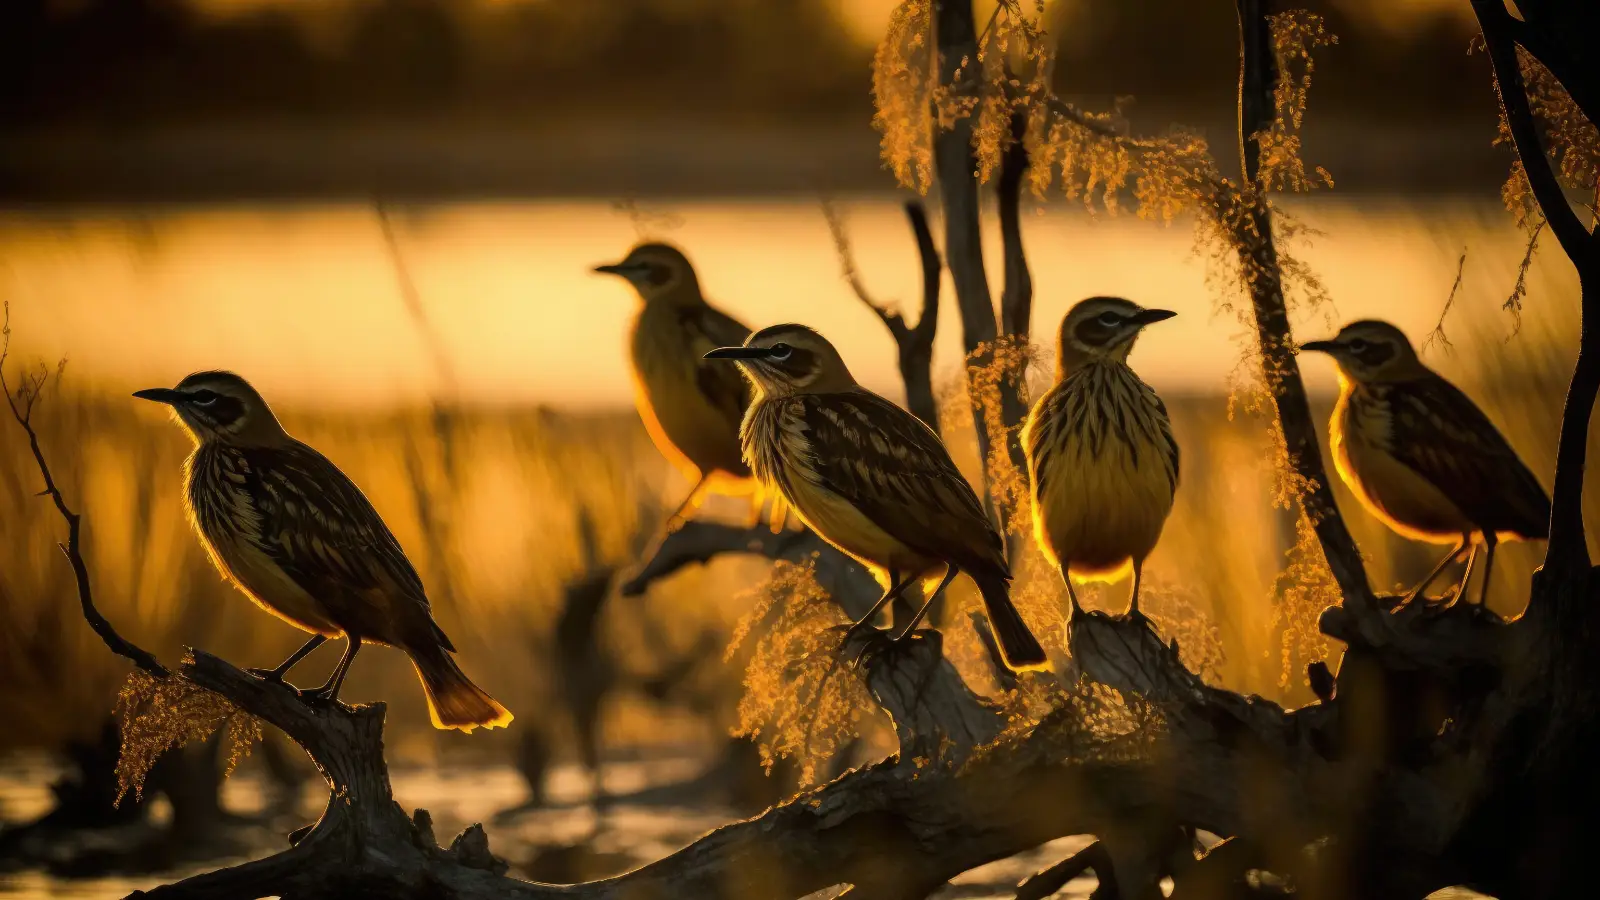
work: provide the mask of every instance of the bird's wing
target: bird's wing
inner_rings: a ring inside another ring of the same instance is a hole
[[[690,347],[696,368],[695,376],[697,388],[710,404],[728,416],[729,420],[736,423],[740,421],[751,399],[751,385],[736,367],[703,358],[706,353],[717,348],[742,344],[750,333],[749,329],[733,318],[706,304],[702,304],[684,311],[683,325],[690,338]]]
[[[1008,573],[1002,541],[969,483],[955,466],[940,438],[912,414],[867,390],[802,396],[804,427],[811,457],[806,466],[827,488],[847,500],[877,526],[912,549],[974,570]]]
[[[1499,431],[1469,397],[1441,377],[1432,377],[1386,386],[1390,415],[1390,454],[1447,494],[1478,526],[1497,531],[1514,531],[1526,537],[1544,537],[1547,533],[1551,502],[1541,485]]]
[[[416,604],[431,621],[431,609],[421,580],[400,545],[362,491],[338,467],[313,448],[296,441],[286,446],[246,450],[255,502],[262,521],[258,541],[263,550],[312,596],[340,593],[358,595],[373,592]],[[440,631],[437,635],[449,650],[448,641]]]

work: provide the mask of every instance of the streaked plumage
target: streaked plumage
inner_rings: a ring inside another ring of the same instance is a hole
[[[734,368],[703,359],[714,348],[743,342],[751,330],[706,302],[691,263],[678,249],[658,242],[636,245],[622,262],[596,267],[596,271],[626,278],[643,300],[630,334],[630,358],[637,409],[656,447],[696,485],[673,517],[674,523],[692,511],[708,488],[737,493],[750,489],[750,471],[740,456],[739,427],[751,396],[749,385]]]
[[[186,507],[196,531],[217,569],[263,609],[316,637],[269,676],[281,679],[292,665],[326,639],[346,636],[350,647],[327,685],[317,692],[333,700],[362,641],[384,644],[403,649],[412,659],[426,690],[435,727],[467,729],[508,724],[512,715],[468,680],[449,655],[455,648],[433,619],[422,582],[391,532],[359,488],[326,457],[286,433],[259,394],[240,377],[227,372],[203,372],[188,376],[173,390],[142,391],[135,395],[170,404],[198,445],[185,464]]]
[[[1028,460],[1036,541],[1048,559],[1061,571],[1076,611],[1075,582],[1116,580],[1133,570],[1131,610],[1136,612],[1142,564],[1157,543],[1173,502],[1179,478],[1179,452],[1164,404],[1125,362],[1142,327],[1171,316],[1168,311],[1144,309],[1121,298],[1097,297],[1081,301],[1064,318],[1059,332],[1057,382],[1036,402],[1022,433]]]
[[[1475,560],[1478,539],[1488,547],[1481,599],[1486,598],[1495,544],[1502,539],[1541,539],[1547,536],[1551,503],[1542,486],[1494,425],[1466,395],[1421,362],[1404,333],[1389,323],[1373,320],[1350,322],[1333,340],[1308,342],[1300,349],[1330,353],[1339,367],[1341,391],[1330,424],[1330,444],[1339,474],[1368,510],[1403,537],[1434,543],[1455,543],[1455,547],[1409,595],[1419,596],[1469,543]],[[1472,568],[1471,560],[1461,586],[1463,593]]]
[[[833,346],[810,328],[781,324],[755,333],[743,346],[717,350],[712,357],[737,359],[757,392],[742,427],[743,454],[758,480],[783,496],[805,523],[826,540],[872,569],[886,587],[882,600],[857,625],[868,624],[879,609],[913,581],[946,569],[930,600],[961,571],[967,572],[979,587],[1006,660],[1015,667],[1043,666],[1046,655],[1009,601],[1009,574],[1003,542],[937,435],[909,413],[858,385]],[[926,604],[904,631],[908,635],[926,611]]]

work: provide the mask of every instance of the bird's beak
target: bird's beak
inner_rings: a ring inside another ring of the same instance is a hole
[[[134,392],[132,396],[143,399],[170,405],[174,405],[186,399],[188,395],[180,391],[164,388],[154,388]]]
[[[1307,342],[1300,344],[1298,350],[1301,352],[1309,351],[1313,352],[1332,353],[1337,349],[1338,345],[1334,340],[1317,340]]]
[[[627,277],[643,268],[640,266],[623,262],[608,264],[598,265],[593,268],[594,273],[615,275],[625,277]]]
[[[772,353],[771,348],[757,347],[733,346],[714,349],[704,355],[705,359],[765,359],[771,357]]]
[[[1130,321],[1141,326],[1147,325],[1175,317],[1177,313],[1169,310],[1159,309],[1144,309],[1132,316]]]

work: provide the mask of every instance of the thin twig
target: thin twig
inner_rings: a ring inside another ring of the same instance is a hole
[[[1522,322],[1521,315],[1523,301],[1527,293],[1527,277],[1535,257],[1541,233],[1549,223],[1549,218],[1542,216],[1530,232],[1524,254],[1519,264],[1517,278],[1512,292],[1501,308],[1510,313],[1513,321],[1513,328],[1507,342],[1519,334]]]
[[[851,242],[842,216],[830,198],[822,197],[820,201],[821,210],[827,223],[840,263],[842,275],[860,301],[873,311],[890,331],[897,344],[909,337],[911,330],[898,310],[873,298],[866,286],[855,261]]]
[[[1468,254],[1464,247],[1458,261],[1458,269],[1452,286],[1441,311],[1435,327],[1420,345],[1424,353],[1428,352],[1434,345],[1438,345],[1448,353],[1453,353],[1453,345],[1444,331],[1444,320],[1451,310],[1463,280],[1464,266]]]
[[[68,505],[52,474],[32,422],[32,416],[50,379],[50,373],[42,366],[35,374],[24,374],[17,390],[13,392],[5,378],[4,367],[10,345],[9,303],[5,303],[3,323],[0,327],[0,386],[13,417],[26,433],[31,451],[44,482],[40,495],[49,497],[67,526],[68,540],[58,545],[72,568],[83,614],[93,629],[112,652],[128,659],[141,669],[158,677],[165,677],[170,673],[153,655],[121,637],[94,605],[88,571],[80,550],[80,518]],[[58,385],[66,366],[64,358],[55,372]]]

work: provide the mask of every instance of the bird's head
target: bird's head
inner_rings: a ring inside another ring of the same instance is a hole
[[[842,358],[830,342],[814,330],[799,324],[785,324],[768,327],[752,334],[742,346],[717,348],[706,354],[707,359],[733,360],[762,394],[782,396],[800,393],[824,393],[848,390],[857,385]]]
[[[619,276],[627,280],[645,302],[676,297],[698,297],[698,284],[695,272],[687,257],[677,248],[667,244],[651,242],[637,245],[619,262],[595,266],[594,272]]]
[[[239,445],[268,445],[286,439],[286,434],[268,405],[256,390],[240,376],[227,371],[204,371],[186,376],[174,389],[160,388],[137,391],[132,396],[169,405],[180,422],[198,443],[215,442]]]
[[[1064,374],[1088,361],[1101,359],[1126,360],[1138,335],[1145,326],[1173,317],[1177,313],[1161,309],[1148,309],[1123,298],[1100,296],[1079,301],[1063,318],[1058,339],[1058,372]]]
[[[1346,324],[1333,339],[1312,341],[1300,345],[1299,350],[1325,353],[1332,356],[1344,376],[1357,383],[1378,383],[1408,380],[1426,372],[1405,334],[1395,326],[1382,320],[1360,320]]]

